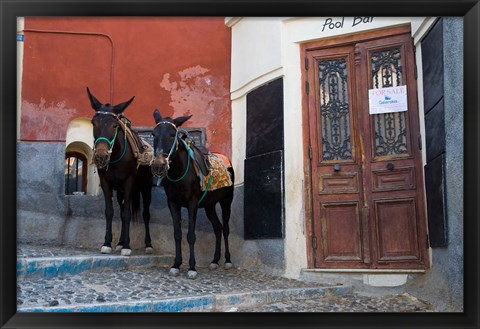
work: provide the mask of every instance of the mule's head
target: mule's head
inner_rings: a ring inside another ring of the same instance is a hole
[[[102,169],[107,168],[110,158],[115,140],[120,126],[119,117],[130,104],[133,101],[134,97],[127,101],[116,105],[112,105],[108,103],[103,104],[96,98],[91,93],[87,86],[87,91],[92,107],[95,111],[95,113],[91,121],[93,126],[94,146],[94,153],[93,160],[98,169]]]
[[[179,127],[192,116],[184,116],[173,119],[169,117],[163,118],[157,108],[155,109],[153,114],[156,125],[152,133],[153,137],[154,157],[151,166],[152,173],[158,178],[162,178],[166,176],[169,169],[169,166],[171,159],[178,147],[178,127]]]

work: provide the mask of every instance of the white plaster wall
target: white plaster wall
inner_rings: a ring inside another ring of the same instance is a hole
[[[413,40],[418,46],[422,38],[434,21],[434,18],[418,17],[397,17],[391,18],[371,17],[361,22],[353,17],[338,18],[318,17],[308,17],[306,18],[253,18],[231,19],[232,37],[232,80],[231,88],[232,110],[232,129],[233,161],[238,172],[237,183],[243,184],[243,162],[245,158],[246,98],[247,93],[267,82],[282,76],[284,77],[284,115],[285,169],[285,276],[295,278],[300,275],[300,270],[307,267],[304,204],[304,178],[302,120],[302,76],[303,62],[300,56],[300,44],[314,40],[403,24],[411,23]],[[423,86],[421,78],[417,80],[419,96],[420,119],[423,124]],[[417,63],[421,63],[421,53],[417,52]],[[421,77],[421,66],[417,70]]]
[[[231,65],[232,69],[231,80],[231,90],[234,92],[244,87],[252,81],[270,73],[281,67],[281,19],[277,18],[247,17],[237,21],[232,29],[232,45],[233,47]]]
[[[235,171],[235,185],[243,185],[244,179],[244,162],[246,151],[246,97],[241,97],[237,100],[232,101],[232,164]]]
[[[92,131],[91,119],[87,118],[76,118],[69,123],[66,136],[66,150],[71,151],[77,151],[84,154],[87,158],[88,169],[87,186],[87,195],[98,195],[100,190],[99,186],[100,182],[96,168],[92,161],[93,153],[93,149],[92,151],[94,141]]]

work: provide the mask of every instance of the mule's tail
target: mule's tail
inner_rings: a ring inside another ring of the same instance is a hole
[[[141,222],[141,217],[147,222],[150,218],[149,209],[151,202],[151,191],[153,184],[153,177],[150,166],[140,165],[138,169],[131,195],[132,221],[135,222]],[[143,207],[143,215],[142,217],[140,202],[140,195],[142,195]]]
[[[132,221],[135,222],[140,222],[140,216],[141,218],[140,209],[140,190],[135,188],[134,188],[132,192]]]
[[[132,220],[134,222],[140,222],[140,216],[141,218],[140,209],[140,200],[141,188],[141,184],[138,183],[138,180],[136,180],[133,187],[131,195],[131,200]]]

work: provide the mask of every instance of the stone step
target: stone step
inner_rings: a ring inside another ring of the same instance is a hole
[[[64,275],[48,276],[41,275],[33,276],[21,276],[17,282],[17,312],[190,312],[218,312],[233,311],[239,308],[252,307],[289,300],[299,300],[339,294],[352,293],[352,288],[348,286],[309,283],[237,268],[227,270],[222,268],[212,271],[205,267],[197,267],[199,274],[195,280],[191,280],[186,277],[186,269],[182,268],[181,274],[175,277],[169,276],[169,265],[106,271],[83,271],[77,274],[68,273]]]
[[[96,256],[81,256],[59,257],[49,257],[25,258],[17,260],[17,279],[39,277],[51,278],[58,276],[79,274],[86,271],[122,270],[172,264],[174,257],[170,256],[147,255],[143,256],[132,256],[126,257],[119,255],[100,255]]]
[[[102,271],[121,270],[137,268],[146,268],[154,266],[173,264],[174,255],[161,255],[155,254],[145,255],[143,251],[134,250],[132,256],[121,256],[118,252],[110,254],[101,254],[98,250],[84,249],[77,249],[47,246],[26,245],[22,245],[17,248],[17,278],[37,278],[41,277],[50,278],[58,276],[79,274],[86,271]]]
[[[168,274],[173,260],[173,255],[145,255],[143,250],[134,250],[129,258],[116,253],[104,255],[97,250],[31,245],[22,245],[17,248],[17,312],[212,312],[234,311],[246,307],[252,307],[291,300],[301,300],[351,292],[352,288],[347,285],[334,285],[326,283],[305,282],[236,267],[228,270],[222,267],[212,271],[206,266],[197,266],[198,276],[194,281],[186,277],[187,265],[183,265],[179,276],[173,277]]]

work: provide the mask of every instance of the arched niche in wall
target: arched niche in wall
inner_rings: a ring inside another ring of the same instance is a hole
[[[99,178],[96,172],[96,167],[92,164],[93,150],[93,130],[91,122],[89,118],[78,118],[71,120],[68,126],[66,136],[65,162],[66,194],[72,194],[67,185],[67,170],[71,169],[67,160],[69,156],[76,157],[81,160],[83,155],[82,166],[86,166],[83,172],[86,174],[86,180],[84,188],[78,187],[77,191],[84,191],[86,195],[97,195],[99,192]],[[75,166],[72,170],[76,170],[76,167],[77,162],[71,160],[70,163]]]

